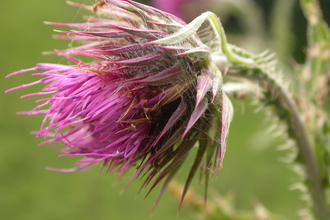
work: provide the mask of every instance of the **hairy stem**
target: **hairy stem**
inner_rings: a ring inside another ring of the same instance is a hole
[[[308,133],[296,104],[291,95],[279,80],[278,80],[270,74],[258,68],[251,69],[246,66],[240,66],[234,65],[237,66],[228,70],[228,76],[232,75],[249,79],[253,82],[257,81],[264,91],[266,99],[273,98],[275,99],[266,101],[272,101],[274,105],[277,109],[280,115],[285,121],[289,129],[289,134],[296,142],[301,156],[302,162],[304,165],[307,178],[309,185],[308,189],[310,192],[314,207],[315,214],[318,219],[324,220],[329,219],[329,214],[326,205],[323,185],[322,185],[316,158],[313,151],[313,146]]]
[[[295,102],[289,93],[279,84],[274,84],[273,86],[277,91],[279,108],[286,108],[289,114],[287,118],[287,122],[288,126],[293,134],[293,136],[297,143],[303,162],[305,166],[305,170],[310,186],[309,190],[310,190],[314,205],[315,216],[319,219],[329,219],[329,214],[327,210],[325,199],[324,191],[324,187],[322,185],[316,158],[313,151],[313,146],[309,136],[306,128],[303,122],[299,111]],[[277,83],[274,80],[273,83]]]
[[[222,51],[226,56],[231,65],[228,72],[230,74],[235,71],[236,76],[250,79],[253,82],[257,82],[262,89],[266,100],[272,102],[278,112],[279,117],[284,118],[289,130],[289,136],[296,141],[305,171],[307,178],[307,184],[313,203],[316,218],[323,220],[330,219],[330,216],[326,206],[324,186],[322,184],[317,160],[313,150],[313,145],[306,127],[302,119],[302,116],[293,97],[284,85],[279,76],[275,73],[271,58],[265,54],[255,56],[239,48],[237,48],[227,43],[226,36],[220,22],[212,21],[217,23],[219,35],[220,35]]]
[[[329,42],[330,35],[330,31],[328,26],[324,20],[320,6],[318,0],[300,0],[301,7],[304,13],[308,23],[307,32],[308,45],[307,56],[306,61],[304,67],[304,75],[308,80],[307,89],[314,92],[318,92],[318,80],[320,75],[325,74],[329,67],[329,60],[330,40]]]

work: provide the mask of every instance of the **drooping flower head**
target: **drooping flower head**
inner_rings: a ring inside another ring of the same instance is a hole
[[[39,75],[45,77],[35,82],[8,90],[9,91],[41,83],[46,85],[42,92],[27,95],[22,97],[37,95],[51,94],[51,97],[40,99],[41,104],[29,112],[21,113],[29,115],[41,114],[45,116],[37,136],[46,138],[43,144],[49,144],[67,156],[85,156],[77,162],[77,167],[69,170],[52,169],[65,172],[78,170],[103,161],[103,166],[123,173],[133,167],[136,171],[132,179],[141,175],[146,177],[143,186],[152,183],[151,189],[158,183],[165,178],[164,184],[165,188],[193,147],[198,148],[196,157],[187,178],[184,195],[197,169],[201,166],[203,174],[220,169],[224,154],[226,138],[230,119],[230,104],[222,90],[221,72],[214,63],[223,60],[218,45],[206,40],[218,36],[208,31],[205,36],[199,36],[195,33],[204,22],[198,19],[187,25],[175,16],[129,0],[104,0],[91,7],[73,3],[70,4],[94,11],[94,16],[88,17],[88,23],[72,24],[49,23],[49,24],[78,29],[74,31],[59,31],[64,34],[58,38],[82,43],[78,47],[52,52],[72,60],[72,65],[41,63],[33,68],[13,73],[9,76],[20,73],[37,71],[31,75]],[[84,62],[74,57],[80,55],[92,58],[90,62]],[[58,142],[65,147],[55,146]]]

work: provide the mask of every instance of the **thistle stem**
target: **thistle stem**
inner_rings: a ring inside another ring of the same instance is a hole
[[[270,61],[267,57],[259,56],[254,56],[239,48],[237,48],[227,43],[226,36],[220,21],[212,20],[220,37],[222,50],[231,65],[229,68],[227,75],[234,73],[237,77],[250,79],[254,84],[256,81],[263,90],[266,99],[273,102],[279,113],[283,113],[284,118],[289,130],[289,134],[296,142],[299,149],[307,178],[308,187],[313,203],[316,218],[322,220],[330,219],[330,215],[327,209],[324,192],[325,193],[324,187],[322,184],[318,164],[313,149],[313,145],[296,103],[292,96],[283,83],[275,73],[270,65]]]
[[[310,191],[313,202],[315,214],[317,218],[321,220],[325,220],[329,219],[329,215],[326,204],[324,192],[324,188],[322,184],[316,158],[313,151],[313,147],[312,143],[295,102],[289,93],[281,85],[277,85],[278,88],[279,102],[284,109],[286,107],[290,114],[287,122],[291,130],[299,148],[305,167],[305,171],[310,185],[309,191]]]
[[[324,186],[322,185],[316,158],[313,151],[313,146],[295,101],[294,100],[286,88],[274,77],[270,74],[260,69],[255,69],[253,70],[247,67],[240,66],[239,70],[235,69],[229,69],[228,76],[233,76],[248,79],[255,83],[258,78],[258,84],[263,89],[265,94],[272,94],[276,97],[273,101],[276,108],[281,112],[285,111],[286,113],[285,121],[291,133],[291,137],[295,140],[299,149],[305,169],[305,171],[309,185],[309,189],[313,203],[316,219],[325,220],[329,219],[329,213],[327,209],[324,192]],[[251,71],[253,72],[251,76]]]

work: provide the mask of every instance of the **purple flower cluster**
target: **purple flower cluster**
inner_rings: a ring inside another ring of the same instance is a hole
[[[98,2],[94,7],[71,3],[77,6],[93,11],[95,15],[88,18],[89,23],[75,24],[49,23],[54,25],[78,29],[74,31],[59,31],[65,34],[57,37],[63,39],[81,43],[82,45],[65,50],[52,52],[71,60],[73,65],[66,65],[42,63],[33,68],[12,73],[8,76],[31,71],[37,71],[31,75],[39,75],[44,77],[35,82],[8,90],[9,91],[41,83],[46,85],[42,92],[27,95],[22,97],[38,95],[51,94],[51,97],[40,99],[41,104],[31,111],[23,113],[29,115],[41,114],[45,116],[37,136],[46,138],[43,144],[48,143],[66,156],[85,156],[77,162],[78,167],[71,169],[52,169],[65,172],[79,170],[95,163],[101,162],[109,169],[124,172],[133,167],[137,169],[132,180],[141,174],[145,175],[144,187],[153,180],[152,188],[166,176],[165,187],[184,161],[190,150],[194,147],[198,148],[195,161],[187,178],[186,188],[199,167],[203,166],[202,172],[207,174],[209,170],[218,170],[223,158],[228,126],[228,101],[221,88],[221,81],[214,73],[214,66],[210,66],[211,58],[210,51],[195,34],[176,45],[160,45],[155,42],[172,34],[186,26],[184,22],[172,15],[132,1],[106,0]],[[75,58],[79,54],[90,58],[91,62],[84,62]],[[55,146],[59,142],[65,147]]]

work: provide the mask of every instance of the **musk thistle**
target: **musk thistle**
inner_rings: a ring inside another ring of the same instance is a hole
[[[65,156],[84,156],[73,169],[49,169],[64,172],[80,170],[96,163],[103,162],[103,167],[123,173],[132,167],[136,170],[132,180],[140,176],[144,177],[143,188],[150,183],[152,188],[163,180],[163,186],[161,194],[182,164],[193,147],[198,149],[186,181],[182,199],[199,167],[207,184],[209,172],[216,173],[220,168],[224,157],[227,134],[232,115],[231,104],[222,89],[222,76],[225,72],[227,61],[221,50],[221,39],[210,19],[214,15],[209,12],[205,13],[188,24],[174,16],[151,7],[128,0],[103,0],[92,7],[73,3],[69,4],[93,11],[94,15],[88,18],[88,23],[46,23],[57,26],[75,28],[75,31],[57,31],[64,34],[57,38],[82,43],[78,46],[60,51],[50,52],[64,57],[71,61],[72,65],[41,63],[35,67],[10,74],[9,76],[34,71],[33,75],[43,76],[40,80],[8,90],[10,91],[41,83],[46,85],[42,92],[26,95],[22,97],[51,94],[50,98],[42,98],[37,102],[43,102],[31,111],[19,113],[30,115],[43,114],[44,119],[37,137],[44,137],[44,144],[49,144],[60,151]],[[81,55],[91,58],[90,63],[76,59],[75,55]],[[59,141],[64,147],[55,146]],[[198,33],[202,28],[210,30]]]

